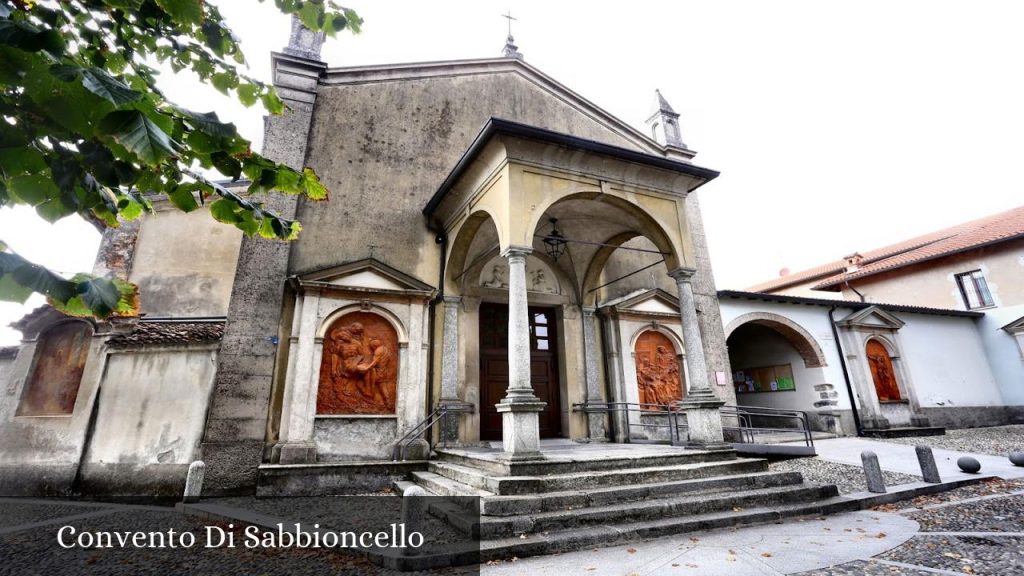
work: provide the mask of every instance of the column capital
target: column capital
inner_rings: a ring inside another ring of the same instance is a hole
[[[456,306],[460,304],[462,300],[462,296],[454,296],[447,295],[443,296],[444,306]]]
[[[594,316],[597,310],[597,307],[583,306],[581,309],[584,316],[587,317]]]
[[[532,253],[533,249],[532,247],[524,246],[519,246],[513,245],[505,249],[501,252],[501,256],[508,259],[515,257],[522,257],[524,258]]]
[[[682,282],[690,282],[697,271],[695,268],[680,267],[668,272],[668,275],[677,281],[677,283]]]

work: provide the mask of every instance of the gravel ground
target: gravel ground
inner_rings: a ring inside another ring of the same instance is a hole
[[[908,445],[924,445],[937,448],[969,453],[1007,456],[1009,452],[1024,450],[1024,425],[1012,425],[981,428],[947,430],[944,436],[913,437],[884,439],[884,441]]]
[[[0,504],[0,528],[4,528],[22,524],[44,521],[56,518],[100,511],[101,507],[93,507],[53,504],[38,504],[6,501]]]
[[[55,540],[61,523],[0,535],[0,576],[54,575],[58,576],[87,574],[120,576],[186,574],[193,576],[222,576],[226,574],[273,576],[328,575],[332,576],[393,575],[403,574],[379,568],[358,557],[336,549],[247,549],[242,544],[244,535],[236,533],[236,548],[205,548],[205,526],[210,523],[191,518],[170,510],[166,512],[136,509],[87,519],[68,522],[80,531],[161,531],[192,532],[196,537],[196,545],[188,549],[103,549],[61,548]],[[467,567],[459,569],[450,569],[439,573],[465,575],[478,574],[478,567]],[[6,506],[0,506],[0,516],[6,511]]]
[[[922,509],[940,504],[954,502],[975,497],[998,495],[1007,495],[1013,492],[1024,491],[1024,479],[1006,480],[995,478],[990,478],[978,483],[969,485],[950,491],[932,495],[920,496],[916,498],[878,506],[874,507],[873,510],[884,512],[895,512],[912,508]]]
[[[934,572],[927,571],[923,569],[918,570],[904,567],[899,567],[870,560],[872,561],[857,561],[835,566],[800,573],[794,576],[892,576],[896,575],[903,576],[934,576]]]
[[[917,512],[907,513],[908,517],[918,522],[923,532],[1024,532],[1024,495],[1012,496],[972,501],[947,506],[937,507]]]
[[[965,536],[924,536],[916,536],[899,547],[879,556],[882,559],[968,574],[979,574],[998,576],[1007,576],[1021,573],[1024,562],[1024,537],[1016,536],[993,536],[987,537]]]
[[[801,472],[806,481],[816,483],[835,484],[841,494],[865,491],[866,487],[863,471],[860,467],[828,461],[815,457],[774,461],[770,462],[769,467],[771,471],[792,471]],[[886,485],[890,486],[921,481],[921,477],[891,472],[883,471],[883,475]]]

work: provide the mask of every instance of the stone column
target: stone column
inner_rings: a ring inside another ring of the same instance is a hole
[[[442,444],[446,444],[458,441],[461,413],[471,411],[472,405],[461,401],[458,396],[459,347],[458,330],[461,301],[460,296],[445,296],[443,306],[444,310],[443,325],[441,369],[441,393],[438,407],[448,408],[450,415],[442,420],[439,439]]]
[[[506,395],[496,406],[503,419],[503,447],[506,457],[517,460],[540,458],[538,413],[543,410],[546,404],[536,397],[532,388],[530,369],[530,341],[526,284],[526,257],[533,250],[527,247],[513,246],[504,251],[503,255],[509,262],[509,310],[508,343],[509,383]]]
[[[686,414],[690,438],[688,446],[693,448],[712,449],[726,448],[719,409],[725,403],[719,400],[712,389],[704,352],[703,343],[698,321],[691,282],[696,270],[688,268],[680,268],[668,273],[676,282],[679,295],[679,305],[686,358],[687,373],[689,381],[689,391],[682,404]]]
[[[295,322],[298,331],[291,350],[294,361],[289,362],[289,372],[286,377],[286,386],[282,407],[280,437],[278,444],[272,450],[273,460],[283,464],[311,463],[316,461],[316,449],[313,437],[315,410],[310,415],[310,402],[315,402],[319,380],[319,365],[316,352],[316,333],[318,322],[319,294],[318,290],[307,290],[302,293],[295,309]]]
[[[598,364],[600,360],[597,338],[595,307],[583,307],[582,312],[586,391],[585,403],[583,408],[588,421],[588,437],[590,441],[603,442],[608,440],[605,422],[608,406],[601,398]]]

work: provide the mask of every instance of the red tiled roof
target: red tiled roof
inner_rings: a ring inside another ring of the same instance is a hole
[[[1024,236],[1024,206],[1017,208],[916,237],[899,243],[863,253],[856,271],[846,273],[847,261],[842,259],[755,285],[746,290],[750,292],[773,292],[791,286],[821,279],[812,289],[826,289],[833,288],[849,280],[863,277],[975,248]]]

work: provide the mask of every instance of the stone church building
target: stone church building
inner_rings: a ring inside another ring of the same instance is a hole
[[[692,162],[695,154],[681,139],[677,113],[658,93],[645,128],[631,127],[524,61],[510,41],[502,58],[334,68],[319,60],[321,39],[296,25],[288,48],[272,56],[274,82],[289,111],[266,119],[264,154],[294,167],[312,166],[330,191],[330,201],[316,202],[277,194],[266,197],[267,206],[303,224],[301,238],[290,244],[250,238],[212,220],[203,209],[186,215],[155,199],[158,213],[104,234],[95,271],[120,275],[140,285],[143,317],[99,322],[66,318],[44,307],[18,322],[25,343],[0,355],[4,400],[0,409],[0,485],[2,493],[178,492],[188,463],[202,458],[207,464],[206,493],[252,493],[261,477],[333,464],[339,475],[400,474],[402,463],[392,463],[395,444],[441,408],[447,413],[440,440],[469,446],[496,440],[510,460],[537,458],[542,438],[623,442],[626,433],[608,403],[691,403],[691,441],[696,445],[722,445],[718,405],[735,402],[723,331],[696,191],[719,174]],[[420,440],[403,447],[422,459],[425,441]]]
[[[524,61],[510,40],[502,58],[333,68],[320,60],[320,38],[294,23],[289,47],[272,55],[273,81],[289,110],[265,122],[264,155],[296,168],[313,167],[331,193],[327,202],[270,193],[266,205],[304,228],[291,244],[252,238],[213,220],[205,208],[185,214],[154,197],[156,214],[105,232],[93,272],[118,275],[140,286],[142,317],[96,321],[65,317],[44,306],[18,321],[22,345],[0,349],[0,495],[55,494],[178,495],[193,460],[207,463],[205,494],[303,494],[375,490],[426,466],[428,444],[489,450],[507,471],[541,461],[553,438],[589,444],[651,439],[641,407],[685,414],[687,454],[696,458],[729,458],[719,409],[724,404],[807,411],[812,428],[839,435],[891,428],[994,424],[1023,418],[1017,378],[1019,347],[1002,356],[1007,372],[991,369],[980,311],[716,290],[698,200],[700,188],[719,174],[694,162],[695,152],[682,141],[678,115],[658,92],[645,125],[634,128]],[[997,336],[1013,339],[1019,320]]]

